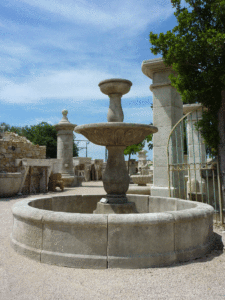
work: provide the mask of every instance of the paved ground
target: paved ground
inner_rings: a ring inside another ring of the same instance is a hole
[[[202,258],[186,263],[164,268],[158,268],[135,270],[109,269],[105,270],[95,270],[73,269],[42,264],[19,255],[10,247],[10,237],[12,226],[12,217],[11,208],[13,204],[23,198],[12,198],[10,199],[0,199],[0,300],[55,300],[74,299],[78,300],[101,299],[107,300],[112,299],[180,299],[195,299],[206,300],[210,299],[217,300],[225,299],[225,255],[222,250],[215,250],[210,254]],[[91,194],[100,194],[104,193],[101,182],[89,182],[82,184],[86,186],[72,189],[68,189],[62,193]],[[221,235],[221,228],[215,228],[214,231]]]

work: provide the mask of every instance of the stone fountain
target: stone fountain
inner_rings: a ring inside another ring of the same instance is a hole
[[[127,146],[139,143],[148,135],[158,131],[156,127],[149,125],[145,125],[133,123],[123,123],[124,116],[121,104],[121,97],[130,91],[132,84],[129,80],[119,79],[110,79],[99,82],[99,87],[104,94],[108,95],[110,100],[108,113],[107,116],[107,123],[97,123],[77,126],[74,132],[84,135],[88,140],[97,145],[106,146],[108,153],[108,158],[105,171],[103,175],[103,182],[104,188],[107,193],[106,198],[101,200],[97,205],[96,213],[135,213],[136,211],[134,203],[128,202],[126,195],[129,185],[130,180],[124,158],[124,150]]]
[[[167,265],[200,257],[210,251],[214,243],[213,226],[213,208],[207,204],[174,198],[145,195],[126,195],[129,184],[129,176],[125,164],[123,152],[126,146],[141,142],[148,134],[157,132],[157,128],[149,125],[123,123],[123,113],[121,105],[121,96],[129,92],[132,82],[121,79],[112,79],[100,82],[99,86],[102,92],[109,96],[110,100],[107,123],[100,123],[77,126],[75,131],[84,135],[93,143],[107,147],[109,154],[106,169],[102,180],[107,195],[72,195],[62,194],[58,195],[39,196],[34,199],[25,199],[16,203],[12,208],[13,216],[13,226],[11,238],[11,245],[17,252],[39,262],[76,268],[146,268]]]

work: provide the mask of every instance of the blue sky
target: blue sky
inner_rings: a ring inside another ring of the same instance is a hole
[[[151,82],[141,71],[141,64],[143,60],[157,58],[150,52],[149,34],[151,30],[155,33],[165,32],[172,29],[176,25],[176,21],[170,0],[125,0],[121,1],[115,0],[107,1],[97,0],[1,0],[0,5],[0,108],[0,121],[15,126],[35,125],[43,121],[53,125],[59,122],[62,117],[61,111],[65,108],[69,110],[68,117],[69,121],[77,125],[107,121],[107,114],[109,103],[108,97],[100,92],[98,83],[103,80],[113,78],[123,78],[132,81],[133,85],[130,92],[121,99],[124,112],[124,122],[128,122],[148,124],[152,121],[152,112],[150,106],[152,102],[152,93],[149,89]],[[88,156],[93,158],[104,158],[105,148],[89,143],[88,148]],[[77,139],[86,139],[81,135],[75,134]],[[79,156],[85,156],[85,150],[81,150]],[[152,153],[149,151],[148,158],[152,159]]]

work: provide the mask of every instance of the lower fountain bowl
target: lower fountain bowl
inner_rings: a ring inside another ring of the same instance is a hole
[[[39,262],[75,268],[146,268],[164,266],[201,257],[210,251],[214,242],[213,227],[213,208],[206,204],[173,198],[167,198],[143,195],[127,195],[128,201],[134,203],[138,213],[132,214],[93,214],[99,200],[106,195],[67,195],[23,200],[16,203],[12,209],[14,219],[11,240],[12,247],[19,253]]]

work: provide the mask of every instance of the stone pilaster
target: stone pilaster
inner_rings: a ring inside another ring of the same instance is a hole
[[[69,122],[67,116],[68,112],[67,110],[63,110],[62,112],[63,116],[62,120],[57,124],[56,123],[55,127],[57,131],[57,159],[62,159],[62,167],[61,171],[62,175],[62,178],[64,182],[64,186],[74,186],[77,184],[76,183],[73,164],[73,132],[76,125]]]
[[[152,60],[143,61],[142,66],[142,72],[153,81],[149,88],[153,93],[153,122],[154,126],[158,127],[158,132],[153,135],[153,160],[154,168],[153,185],[151,189],[151,194],[154,196],[169,196],[168,181],[167,151],[167,144],[169,135],[173,127],[183,116],[183,105],[180,94],[171,85],[171,83],[168,77],[173,71],[171,68],[165,65],[162,58],[150,59]],[[176,190],[178,182],[174,176],[172,181],[173,191],[172,196],[176,196],[175,190]],[[176,145],[176,150],[176,156],[182,155],[180,145]],[[175,161],[179,157],[170,157],[171,161]],[[175,147],[173,144],[176,141],[172,140],[172,146]]]

